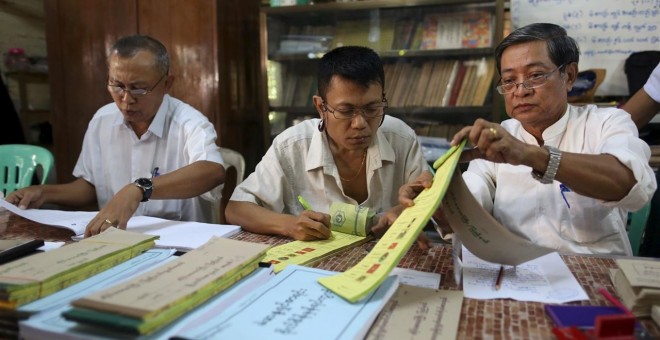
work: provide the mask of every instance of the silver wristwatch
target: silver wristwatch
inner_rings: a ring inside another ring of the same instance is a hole
[[[554,147],[546,145],[542,146],[549,151],[549,161],[545,173],[542,175],[533,170],[532,171],[532,176],[537,180],[544,184],[551,184],[553,181],[557,173],[561,158],[561,151]]]

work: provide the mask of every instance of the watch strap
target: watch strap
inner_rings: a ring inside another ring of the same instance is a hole
[[[153,189],[153,185],[151,180],[147,178],[138,178],[134,183],[137,187],[141,189],[143,193],[141,202],[146,202],[150,199]]]
[[[544,184],[549,184],[553,182],[557,172],[561,159],[561,151],[554,147],[548,145],[544,145],[543,148],[547,149],[549,153],[549,159],[547,167],[545,173],[542,175],[537,172],[533,170],[532,172],[532,176],[539,181]]]

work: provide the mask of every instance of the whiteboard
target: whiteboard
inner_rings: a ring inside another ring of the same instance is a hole
[[[660,0],[511,0],[511,24],[513,29],[532,23],[548,22],[562,26],[579,44],[581,52],[579,66],[579,70],[586,70],[592,68],[606,68],[606,78],[597,90],[596,95],[608,95],[625,96],[629,95],[624,66],[625,61],[631,53],[649,50],[660,50]]]

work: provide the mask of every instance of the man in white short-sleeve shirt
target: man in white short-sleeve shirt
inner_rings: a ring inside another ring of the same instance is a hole
[[[114,102],[103,107],[93,117],[86,132],[81,153],[74,169],[75,181],[66,184],[33,186],[11,193],[6,200],[23,208],[37,208],[47,202],[76,208],[98,203],[100,211],[87,226],[85,236],[94,235],[110,227],[126,228],[129,218],[135,214],[152,216],[175,220],[209,221],[202,208],[202,196],[208,200],[218,200],[220,195],[219,185],[224,182],[224,170],[219,148],[215,145],[216,133],[213,126],[204,115],[190,106],[167,95],[174,79],[169,73],[169,58],[163,45],[152,37],[136,35],[122,38],[115,43],[108,57],[109,76],[107,86]]]

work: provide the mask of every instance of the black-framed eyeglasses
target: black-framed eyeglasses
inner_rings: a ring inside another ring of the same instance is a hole
[[[388,108],[388,104],[386,98],[383,98],[381,103],[375,104],[371,104],[363,107],[351,106],[346,106],[338,108],[335,108],[326,103],[324,99],[322,101],[322,106],[333,115],[336,119],[345,120],[352,119],[356,116],[361,113],[364,118],[369,119],[375,118],[383,116],[386,108]]]
[[[517,90],[518,86],[522,85],[524,89],[531,89],[540,87],[547,83],[548,78],[555,72],[562,68],[566,64],[562,64],[553,70],[546,73],[536,74],[520,83],[510,82],[505,82],[495,87],[499,94],[506,94],[514,92]]]
[[[111,92],[120,96],[124,96],[127,91],[132,97],[141,97],[146,95],[153,91],[158,85],[165,77],[167,74],[166,72],[157,82],[157,83],[150,88],[144,88],[126,89],[125,86],[106,83],[106,85]]]

